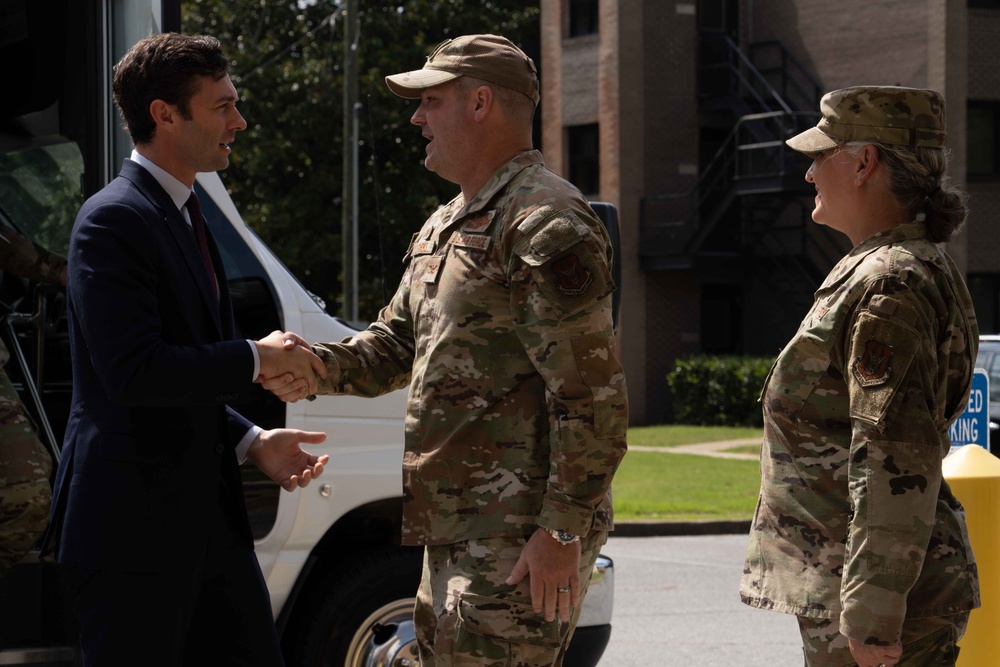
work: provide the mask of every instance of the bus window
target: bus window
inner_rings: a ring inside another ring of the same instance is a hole
[[[68,245],[69,234],[77,212],[83,203],[82,179],[84,168],[83,157],[76,143],[66,141],[40,147],[0,153],[0,220],[6,225],[13,227],[26,237],[55,252],[65,255]]]

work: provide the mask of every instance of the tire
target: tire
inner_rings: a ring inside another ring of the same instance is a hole
[[[295,614],[284,638],[285,658],[289,667],[363,667],[367,665],[394,665],[406,657],[411,664],[419,664],[412,617],[413,608],[422,570],[422,550],[401,548],[365,554],[363,560],[351,566],[333,569],[318,582],[314,591]]]

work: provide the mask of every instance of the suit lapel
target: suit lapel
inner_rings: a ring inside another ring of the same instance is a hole
[[[222,293],[226,292],[225,305],[229,307],[229,298],[224,273],[220,275],[221,257],[208,229],[209,244],[215,265],[220,294],[217,300],[214,289],[203,265],[197,243],[189,225],[166,192],[151,174],[131,160],[125,159],[120,175],[128,180],[150,201],[154,204],[163,216],[161,222],[169,231],[176,245],[172,248],[164,248],[164,251],[173,256],[172,263],[180,270],[190,271],[198,286],[201,300],[210,313],[220,339],[224,332],[219,309],[223,304]]]

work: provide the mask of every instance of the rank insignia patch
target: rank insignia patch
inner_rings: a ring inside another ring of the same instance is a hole
[[[855,358],[852,368],[855,377],[860,384],[865,387],[881,385],[887,381],[891,374],[891,363],[893,355],[893,347],[876,340],[868,340],[861,355]]]
[[[585,293],[593,281],[593,276],[589,270],[585,268],[575,254],[570,254],[553,262],[552,269],[555,275],[557,286],[560,292],[569,296],[579,296]]]
[[[482,232],[489,228],[490,224],[491,224],[496,212],[494,209],[483,213],[477,216],[470,217],[462,226],[462,231],[475,232]]]

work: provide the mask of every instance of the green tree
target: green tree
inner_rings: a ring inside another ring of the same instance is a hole
[[[343,102],[343,3],[330,0],[185,0],[182,6],[183,32],[211,34],[219,38],[230,60],[231,75],[241,97],[239,107],[248,123],[248,130],[237,135],[230,168],[221,175],[243,217],[310,290],[326,300],[330,313],[338,314],[342,287],[341,203]],[[391,296],[402,274],[402,259],[411,236],[436,206],[456,196],[458,188],[422,168],[425,141],[409,120],[417,103],[396,98],[384,85],[385,75],[418,68],[439,41],[464,34],[488,32],[507,36],[538,61],[539,5],[516,0],[399,0],[395,2],[360,0],[358,43],[359,99],[361,103],[359,161],[359,314],[362,320],[373,319],[384,303],[381,256],[384,260],[386,294]]]

